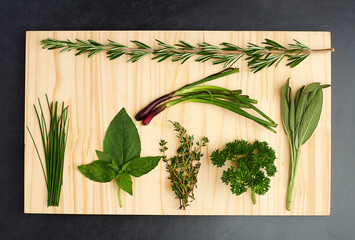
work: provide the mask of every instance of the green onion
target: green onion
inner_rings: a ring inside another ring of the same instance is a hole
[[[149,124],[152,119],[158,114],[167,108],[183,102],[195,102],[211,104],[228,110],[254,121],[269,130],[276,133],[274,128],[278,125],[273,120],[260,110],[253,105],[257,103],[255,99],[251,99],[246,95],[241,95],[243,90],[231,90],[217,86],[203,85],[198,85],[225,76],[238,72],[238,69],[230,68],[209,76],[203,79],[187,85],[177,90],[158,98],[153,101],[135,115],[136,120],[141,121],[145,125]],[[243,110],[243,108],[251,109],[261,115],[265,119],[258,118]]]

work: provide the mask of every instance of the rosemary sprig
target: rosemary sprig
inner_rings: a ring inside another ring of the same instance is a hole
[[[166,164],[166,168],[170,175],[168,178],[171,179],[172,189],[175,193],[177,199],[179,199],[179,209],[185,210],[189,203],[195,199],[193,191],[197,183],[197,176],[199,172],[201,164],[200,160],[203,155],[201,151],[202,147],[205,147],[208,142],[209,141],[207,137],[203,137],[201,140],[196,142],[196,148],[194,145],[194,138],[192,135],[188,135],[185,128],[181,126],[178,122],[174,122],[170,121],[174,127],[174,131],[177,131],[180,144],[179,148],[177,150],[177,156],[168,159],[165,152],[168,148],[166,146],[167,142],[164,140],[160,140],[160,150],[162,153],[162,159]]]
[[[270,67],[275,64],[275,68],[285,57],[288,61],[286,65],[292,68],[298,65],[304,60],[313,52],[330,52],[335,50],[333,48],[327,49],[317,49],[313,50],[296,40],[292,43],[288,44],[287,48],[274,41],[266,38],[262,46],[250,43],[244,49],[231,43],[224,42],[217,46],[204,42],[198,43],[196,47],[184,41],[181,41],[173,46],[156,39],[159,48],[155,49],[139,41],[130,41],[135,45],[134,49],[111,40],[105,45],[92,40],[85,41],[77,39],[73,42],[69,40],[64,41],[48,38],[41,41],[42,48],[51,50],[62,48],[61,52],[68,51],[75,49],[77,50],[76,56],[88,52],[88,58],[100,52],[105,51],[109,59],[113,60],[123,55],[131,56],[127,62],[135,62],[144,57],[151,54],[154,56],[151,58],[161,62],[170,58],[172,62],[180,62],[182,64],[194,56],[197,56],[195,62],[201,62],[212,61],[212,64],[223,64],[224,68],[232,66],[245,55],[251,72],[255,73],[265,68]]]
[[[61,188],[63,181],[63,175],[64,157],[66,146],[69,122],[68,117],[68,105],[66,108],[63,101],[61,108],[58,106],[58,102],[52,103],[54,102],[49,103],[47,95],[46,96],[46,100],[50,115],[49,127],[48,129],[44,114],[39,98],[38,100],[40,112],[34,104],[35,111],[38,122],[40,128],[42,144],[43,144],[44,154],[46,166],[46,171],[44,168],[43,162],[39,153],[39,151],[32,134],[28,127],[27,128],[36,150],[38,157],[40,161],[46,184],[48,195],[47,206],[58,206],[60,198]]]

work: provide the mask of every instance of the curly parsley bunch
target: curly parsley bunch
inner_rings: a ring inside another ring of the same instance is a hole
[[[252,192],[253,204],[256,204],[256,198],[254,194],[263,195],[270,189],[270,177],[274,176],[277,170],[274,162],[276,158],[275,151],[265,142],[256,141],[252,144],[244,140],[237,140],[227,143],[223,150],[216,149],[211,155],[212,164],[218,167],[223,167],[227,160],[233,162],[233,165],[223,172],[221,179],[226,185],[230,185],[231,192],[234,194],[239,195],[246,192],[249,187]]]

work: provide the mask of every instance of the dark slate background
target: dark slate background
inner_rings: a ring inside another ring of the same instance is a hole
[[[351,0],[308,0],[304,1],[286,0],[253,0],[195,1],[189,0],[170,1],[166,0],[124,1],[61,0],[53,1],[38,0],[32,1],[0,0],[0,110],[0,132],[1,136],[0,153],[1,158],[0,177],[0,239],[166,239],[334,239],[355,239],[355,194],[354,185],[355,181],[354,138],[355,128],[354,117],[355,113],[353,95],[355,88],[355,54],[353,44],[355,40],[355,2]],[[24,215],[23,210],[23,166],[25,48],[25,31],[30,30],[168,30],[175,30],[319,30],[332,32],[332,46],[336,50],[332,55],[332,200],[330,217],[204,217],[162,216],[85,216],[63,215]]]

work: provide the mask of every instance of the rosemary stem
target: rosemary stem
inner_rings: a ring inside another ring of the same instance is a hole
[[[312,49],[294,39],[294,43],[290,44],[286,47],[272,40],[267,39],[259,45],[250,43],[244,48],[239,47],[231,43],[223,42],[219,46],[210,44],[206,42],[198,43],[194,46],[183,41],[173,45],[166,44],[156,38],[157,46],[151,47],[139,41],[131,41],[136,47],[129,47],[119,43],[109,40],[108,44],[102,44],[92,40],[83,41],[77,38],[75,43],[69,40],[64,41],[48,38],[41,41],[43,48],[48,50],[59,49],[63,52],[77,50],[76,56],[87,52],[89,57],[101,52],[106,52],[108,59],[113,60],[125,54],[130,57],[127,61],[133,63],[149,55],[153,55],[152,59],[161,62],[169,59],[174,62],[179,62],[183,63],[193,56],[197,57],[194,61],[202,63],[211,60],[213,64],[223,64],[223,68],[229,67],[233,66],[236,62],[244,56],[246,56],[245,60],[247,61],[251,72],[255,73],[267,67],[276,66],[286,57],[288,66],[292,68],[298,65],[312,53],[329,52],[333,52],[334,48]]]
[[[166,50],[165,52],[170,53],[168,52],[175,53],[200,53],[204,50],[201,48],[197,48],[193,49],[178,49]],[[221,50],[209,51],[209,53],[213,53],[221,55],[243,54],[245,53],[245,52],[244,48],[243,50],[235,50],[231,51],[225,50]],[[139,51],[149,53],[155,53],[153,52],[160,50],[158,49],[154,49],[150,48],[146,49],[138,48],[120,48],[120,51],[128,52]],[[326,48],[324,49],[314,49],[303,51],[304,53],[319,52],[334,52],[334,48]],[[287,50],[291,49],[287,49],[285,50],[263,50],[259,52],[267,54],[269,53],[278,54],[284,54]],[[102,52],[104,50],[110,50],[116,48],[113,46],[108,45],[104,45],[99,47],[102,48]],[[65,47],[69,46],[69,44],[66,44],[61,47]]]

